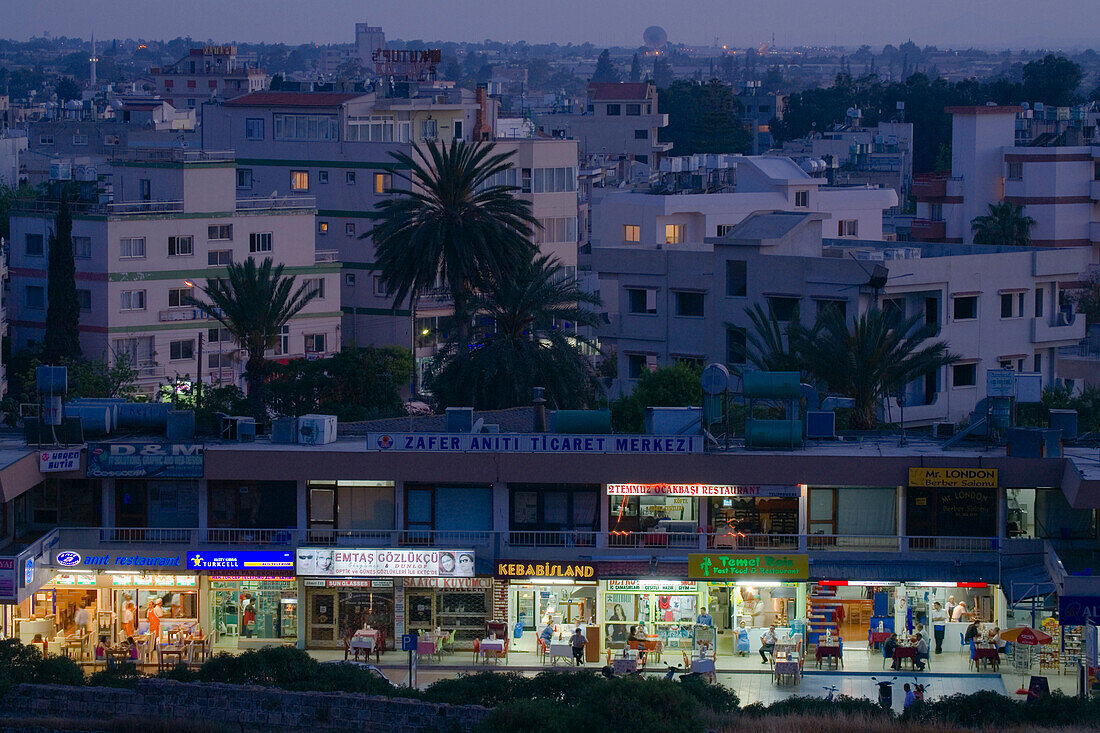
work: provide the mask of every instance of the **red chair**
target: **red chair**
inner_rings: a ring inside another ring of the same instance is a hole
[[[473,644],[473,660],[475,663],[477,662],[480,650],[480,639],[474,639]]]
[[[539,656],[541,663],[545,663],[547,656],[549,653],[549,646],[541,636],[536,636],[537,653]]]

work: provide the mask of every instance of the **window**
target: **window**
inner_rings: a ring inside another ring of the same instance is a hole
[[[52,134],[43,134],[39,136],[39,145],[54,145],[54,138]]]
[[[794,195],[794,207],[804,208],[808,207],[808,198],[809,192],[806,190],[797,190]]]
[[[685,229],[684,225],[678,224],[669,224],[665,226],[665,244],[679,244],[683,242]]]
[[[275,352],[276,355],[285,355],[290,353],[289,340],[289,335],[290,333],[289,326],[284,325],[280,330],[279,339],[276,345]]]
[[[1043,300],[1044,290],[1042,287],[1037,287],[1035,291],[1034,300],[1034,317],[1039,318],[1044,316],[1044,304]]]
[[[196,87],[196,81],[194,80],[188,80],[187,83],[187,88],[191,89],[195,89]],[[194,71],[193,67],[191,71]]]
[[[253,174],[252,169],[244,168],[238,168],[236,174],[236,187],[239,189],[251,189],[253,186]]]
[[[228,266],[232,261],[232,250],[210,250],[208,253],[208,266]]]
[[[84,236],[72,236],[74,258],[79,259],[90,259],[92,255],[91,248],[91,238]]]
[[[319,183],[323,184],[327,184],[329,181],[329,171],[325,170],[320,170],[322,171],[318,171],[318,179]]]
[[[641,112],[641,104],[629,104],[629,103],[625,105],[625,112],[626,116],[640,116]]]
[[[80,311],[91,311],[91,291],[87,289],[77,289],[77,298]]]
[[[307,278],[303,280],[306,287],[306,293],[317,293],[316,297],[319,299],[324,299],[325,295],[325,282],[324,278]]]
[[[616,103],[617,104],[607,104],[606,111],[607,116],[621,116],[621,105]]]
[[[308,171],[298,170],[292,170],[290,173],[290,188],[294,191],[309,191],[309,175]]]
[[[25,234],[25,255],[39,257],[44,256],[44,239],[42,234]]]
[[[208,226],[208,240],[212,241],[219,240],[232,240],[232,224],[226,224],[224,225],[212,225]]]
[[[652,357],[644,354],[629,354],[627,364],[628,378],[633,379],[637,379],[641,377],[644,372],[650,370],[650,361]]]
[[[250,253],[272,252],[272,233],[267,232],[261,233],[250,233],[249,249]]]
[[[532,193],[532,169],[528,168],[523,168],[521,171],[521,182],[520,189],[521,193]]]
[[[336,141],[338,137],[337,115],[285,114],[275,114],[273,118],[274,124],[274,140],[323,141]]]
[[[743,297],[747,295],[747,262],[738,260],[728,260],[726,263],[726,295],[729,297]]]
[[[1038,373],[1042,372],[1042,353],[1035,353],[1033,356],[1033,372]]]
[[[577,239],[577,217],[554,217],[539,220],[541,226],[533,231],[532,236],[533,241],[536,245],[544,243],[557,242],[568,242],[575,243]]]
[[[325,350],[325,344],[326,334],[306,334],[304,338],[305,346],[305,353],[323,353]]]
[[[318,234],[327,234],[329,230],[329,223],[325,221],[318,221]]]
[[[120,292],[120,310],[125,311],[138,311],[145,310],[146,306],[146,290],[125,290]]]
[[[958,296],[953,298],[953,320],[969,320],[978,318],[978,296]]]
[[[657,314],[656,301],[657,292],[655,289],[637,288],[627,288],[628,307],[630,314]]]
[[[623,225],[623,240],[626,242],[631,242],[635,243],[640,242],[640,226],[636,225]]]
[[[382,297],[388,296],[390,294],[385,286],[383,277],[379,275],[373,275],[373,292],[375,296]]]
[[[140,191],[139,195],[141,201],[151,201],[151,179],[139,179],[139,187]]]
[[[181,360],[189,360],[194,359],[195,348],[195,344],[194,340],[178,340],[170,342],[170,360],[176,361]]]
[[[1009,162],[1007,165],[1007,180],[1022,180],[1023,177],[1022,172],[1022,162]]]
[[[170,236],[168,239],[168,257],[179,256],[189,256],[193,255],[193,236]]]
[[[726,329],[726,363],[731,365],[738,364],[744,364],[746,361],[746,332],[745,328],[734,327]]]
[[[1023,313],[1026,293],[1022,292],[1014,293],[1001,293],[1001,318],[1003,319],[1023,317]]]
[[[87,135],[81,134],[74,134],[73,137],[72,144],[75,146],[87,146],[89,139]]]
[[[769,308],[771,314],[777,321],[786,322],[793,320],[799,304],[799,298],[795,297],[773,297],[767,297]]]
[[[462,120],[454,120],[453,125],[453,140],[461,140],[463,137],[463,124]]]
[[[44,295],[45,291],[43,286],[25,286],[25,304],[28,309],[40,310],[44,309],[45,305]]]
[[[839,220],[837,224],[837,231],[838,237],[856,237],[858,234],[858,220]]]
[[[649,139],[649,129],[634,129],[634,139],[639,140],[644,140]]]
[[[716,226],[716,237],[724,237],[732,231],[735,227],[735,225],[722,225],[720,224]]]
[[[227,328],[209,328],[207,331],[207,342],[213,344],[232,341],[232,336]]]
[[[635,154],[634,158],[636,162],[645,165],[649,165],[649,158],[648,154]]]
[[[704,305],[705,297],[704,293],[687,291],[675,291],[675,301],[676,315],[687,317],[704,317]]]
[[[356,277],[355,273],[344,273],[344,284],[347,286],[355,286],[356,282]]]
[[[141,237],[134,237],[130,238],[120,238],[120,258],[143,258],[146,256],[145,245],[145,238]]]
[[[346,171],[345,176],[346,184],[350,185],[354,185],[356,182],[356,171]]]
[[[168,290],[168,305],[170,308],[191,307],[189,300],[192,296],[193,292],[193,288],[188,287],[184,288],[173,288]]]
[[[245,121],[245,138],[248,140],[264,140],[264,120],[261,118],[247,118]]]
[[[421,121],[420,131],[422,140],[427,141],[433,141],[437,138],[438,128],[438,124],[436,120],[432,119],[426,119]]]
[[[967,363],[965,364],[956,364],[952,366],[952,383],[953,387],[971,387],[976,386],[977,363]]]
[[[227,368],[233,367],[234,363],[234,356],[232,352],[224,353],[212,353],[208,355],[208,368],[212,369]]]
[[[376,173],[374,176],[374,192],[377,194],[384,194],[392,185],[392,178],[390,174]]]

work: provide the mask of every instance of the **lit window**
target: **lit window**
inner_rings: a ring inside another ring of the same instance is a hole
[[[665,244],[681,244],[684,240],[684,225],[676,224],[669,224],[665,226]]]
[[[625,242],[640,242],[640,226],[636,225],[623,225],[623,238]]]
[[[329,230],[329,223],[325,221],[318,221],[318,232],[321,234],[326,234]]]
[[[392,185],[390,174],[376,173],[374,177],[374,190],[376,194],[384,194]]]
[[[298,191],[305,191],[309,190],[309,171],[295,170],[290,172],[291,178],[290,184],[291,190]]]

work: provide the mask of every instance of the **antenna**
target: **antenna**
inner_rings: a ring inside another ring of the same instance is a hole
[[[98,60],[95,51],[95,42],[94,31],[91,35],[91,55],[89,59],[90,63],[90,87],[94,90],[97,84],[96,64]]]

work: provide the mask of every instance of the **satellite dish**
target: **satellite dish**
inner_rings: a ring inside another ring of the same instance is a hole
[[[652,51],[659,51],[667,44],[667,33],[661,26],[649,26],[643,33],[643,40],[646,47]]]
[[[721,394],[728,389],[730,376],[728,369],[723,364],[715,363],[711,363],[704,368],[701,377],[701,383],[704,394],[715,395]]]

